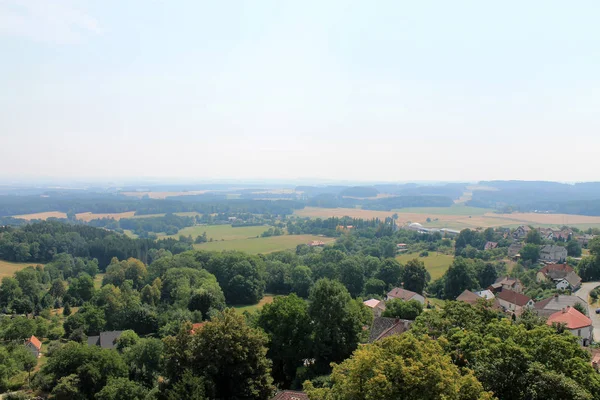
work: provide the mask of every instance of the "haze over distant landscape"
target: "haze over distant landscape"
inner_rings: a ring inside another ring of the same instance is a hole
[[[494,4],[479,2],[354,2],[342,1],[285,3],[276,1],[230,3],[189,1],[178,3],[151,1],[29,1],[7,0],[0,2],[0,123],[0,176],[7,178],[106,178],[141,177],[211,179],[280,179],[319,178],[360,181],[469,181],[503,179],[571,181],[600,181],[596,155],[600,144],[600,87],[597,21],[600,4],[589,0],[568,5],[557,1],[505,2]]]

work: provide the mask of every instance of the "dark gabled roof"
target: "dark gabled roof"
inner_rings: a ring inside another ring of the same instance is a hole
[[[295,391],[286,390],[278,393],[273,397],[269,400],[309,400],[307,393]]]
[[[99,336],[91,336],[87,338],[87,345],[94,345],[99,346],[104,349],[114,349],[116,346],[116,341],[121,335],[123,331],[110,331],[106,332],[101,332]]]
[[[413,322],[414,321],[393,318],[383,317],[374,318],[369,337],[369,343],[371,343],[396,334],[400,334],[405,332],[409,329]]]
[[[394,326],[396,322],[396,318],[380,317],[375,317],[372,324],[369,337],[369,342],[373,342],[383,333],[387,330]]]
[[[87,339],[87,343],[88,345],[92,345],[96,346],[99,345],[99,336],[88,336]]]
[[[408,320],[397,320],[392,327],[386,330],[377,337],[374,341],[378,341],[391,336],[401,334],[409,330],[411,326],[414,321]]]
[[[574,272],[570,272],[564,279],[566,279],[568,283],[569,281],[570,286],[575,288],[576,287],[580,284],[582,279],[573,271]]]
[[[527,296],[523,294],[507,289],[503,289],[503,290],[497,293],[495,297],[500,299],[519,306],[524,306],[532,299]]]

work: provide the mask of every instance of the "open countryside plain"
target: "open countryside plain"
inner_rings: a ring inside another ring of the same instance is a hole
[[[529,225],[546,227],[567,225],[585,229],[592,227],[600,227],[600,217],[564,214],[519,213],[507,214],[497,214],[488,209],[456,205],[448,208],[433,207],[409,208],[390,211],[378,211],[348,208],[328,208],[308,207],[295,211],[294,215],[302,217],[318,218],[341,217],[346,216],[365,219],[378,218],[382,219],[398,214],[398,224],[402,225],[413,222],[418,222],[427,227],[458,229],[472,228],[503,227],[515,227],[521,225]]]

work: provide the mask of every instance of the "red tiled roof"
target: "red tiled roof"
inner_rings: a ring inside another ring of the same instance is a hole
[[[547,319],[547,324],[551,326],[553,323],[557,323],[566,324],[567,328],[571,330],[586,327],[592,325],[592,320],[571,306],[569,306],[564,309],[553,314]]]
[[[26,344],[31,343],[39,350],[41,349],[42,344],[40,340],[34,336],[30,336],[32,337],[26,342]]]
[[[192,326],[191,333],[193,334],[195,333],[206,324],[206,322],[202,322],[200,323],[196,323],[192,324]]]
[[[503,290],[497,293],[496,297],[500,299],[508,302],[522,307],[526,305],[531,299],[527,296],[523,294],[507,289],[503,289]]]
[[[566,276],[569,273],[574,271],[572,267],[565,263],[566,264],[550,264],[545,266],[541,269],[538,271],[546,275],[552,271],[560,272],[564,272]]]
[[[272,398],[269,400],[309,400],[308,396],[307,394],[303,392],[293,391],[285,390],[287,391],[282,391],[278,393]]]

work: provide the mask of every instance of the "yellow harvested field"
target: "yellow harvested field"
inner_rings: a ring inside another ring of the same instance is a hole
[[[0,278],[7,277],[13,277],[14,273],[29,266],[34,266],[39,264],[35,263],[16,263],[0,260]]]
[[[192,195],[197,195],[209,192],[205,190],[203,191],[191,191],[167,192],[169,191],[163,192],[147,192],[149,191],[143,192],[121,192],[120,194],[127,196],[136,197],[141,198],[147,195],[150,199],[164,199],[167,197],[181,196]]]
[[[94,219],[110,218],[115,220],[119,220],[123,218],[131,218],[135,215],[135,211],[128,211],[130,212],[116,213],[93,213],[89,212],[76,214],[76,219],[83,221],[88,222]]]
[[[49,212],[45,212],[29,214],[12,216],[14,217],[12,218],[17,218],[27,220],[29,221],[34,219],[45,220],[49,218],[67,218],[67,217],[66,213],[57,211],[51,211]]]

